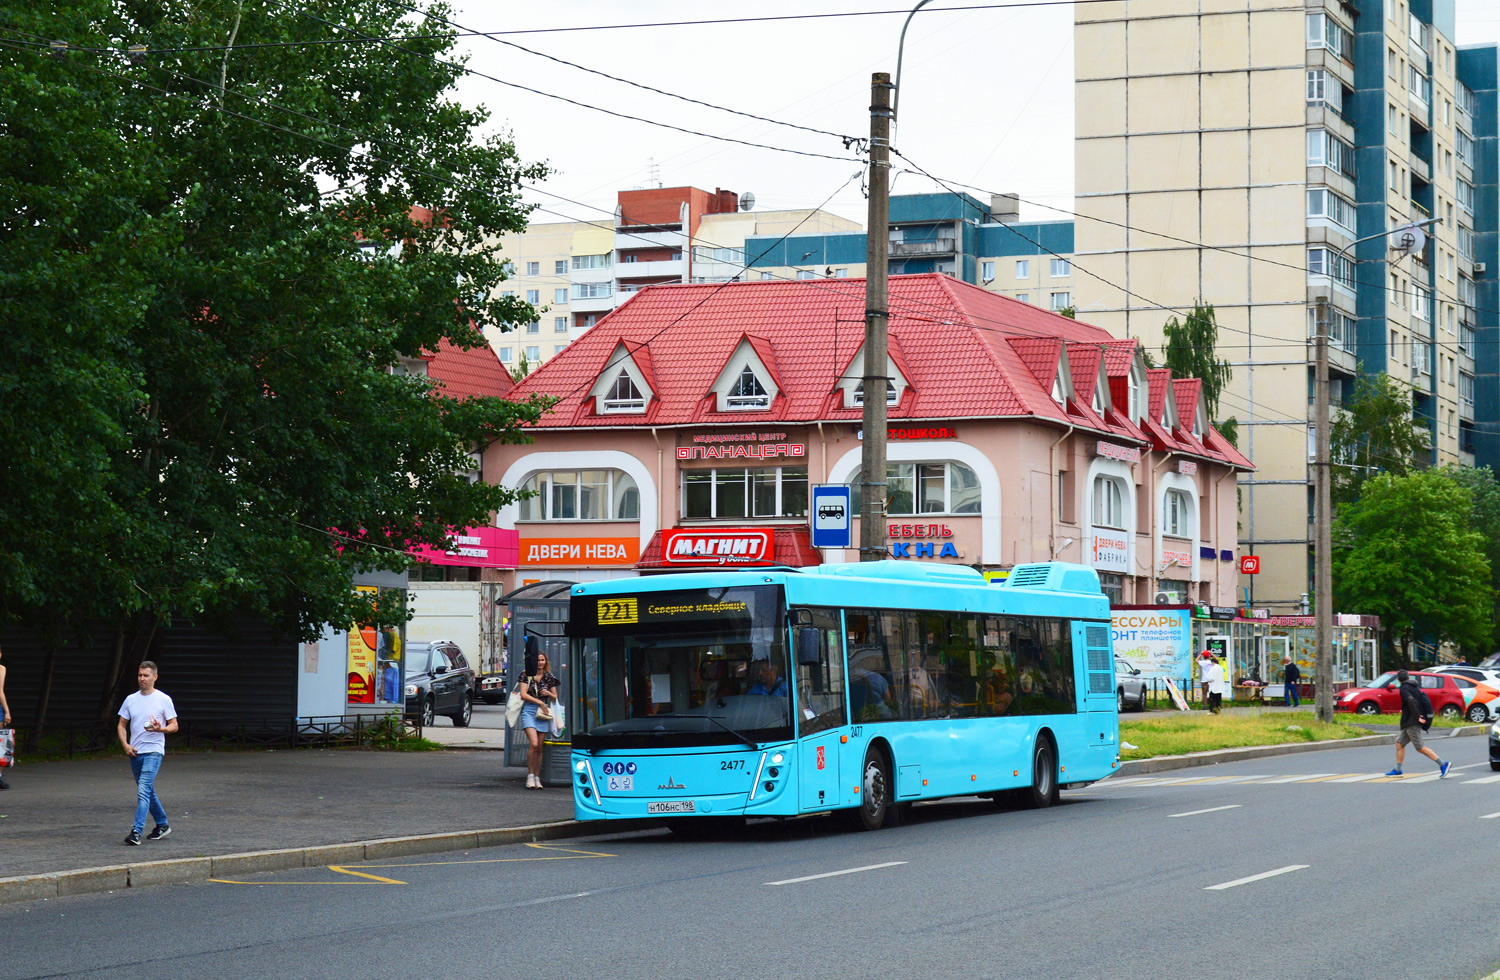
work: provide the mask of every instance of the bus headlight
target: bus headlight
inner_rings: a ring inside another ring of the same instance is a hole
[[[778,752],[771,757],[771,761],[775,764],[781,764],[784,760],[783,754]]]
[[[575,771],[579,773],[584,773],[586,770],[586,764],[582,759],[575,763]]]

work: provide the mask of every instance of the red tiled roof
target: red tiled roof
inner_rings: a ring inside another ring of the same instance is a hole
[[[664,285],[645,287],[515,387],[515,398],[537,393],[558,396],[560,404],[538,424],[542,427],[587,427],[859,420],[860,410],[844,408],[835,388],[863,342],[865,285],[862,279]],[[1063,343],[1106,347],[1107,368],[1127,370],[1137,342],[1116,340],[1103,330],[938,274],[895,276],[890,279],[890,355],[911,386],[888,414],[892,420],[1003,417],[1032,417],[1097,429],[1111,437],[1145,441],[1142,432],[1112,414],[1103,420],[1088,407],[1094,380],[1087,377],[1089,396],[1067,410],[1051,399],[1052,382]],[[777,372],[780,395],[765,412],[721,412],[706,393],[742,338],[749,338],[764,361]],[[610,354],[623,341],[638,361],[650,357],[655,394],[645,414],[597,414],[587,394]]]
[[[477,395],[498,397],[506,395],[515,387],[515,383],[488,343],[464,350],[445,339],[440,342],[437,352],[426,356],[428,377],[434,382],[434,390],[442,395],[461,399]]]

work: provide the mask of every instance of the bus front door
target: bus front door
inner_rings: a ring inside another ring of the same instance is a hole
[[[847,717],[844,678],[843,629],[839,610],[812,609],[802,612],[802,624],[794,629],[794,646],[796,661],[796,712],[799,732],[798,755],[799,807],[804,811],[827,809],[840,804],[840,744]]]

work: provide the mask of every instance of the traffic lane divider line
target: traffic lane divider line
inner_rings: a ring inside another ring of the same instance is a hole
[[[764,883],[768,886],[780,886],[853,874],[908,864],[906,861],[892,861],[882,863],[835,871]]]
[[[1490,783],[1500,782],[1500,775],[1492,775],[1494,776],[1483,777],[1464,781],[1461,785],[1491,784]]]
[[[1224,811],[1230,809],[1239,808],[1243,805],[1237,804],[1227,805],[1204,809],[1168,815],[1171,818],[1186,817]]]
[[[1497,813],[1493,813],[1481,816],[1480,819],[1493,819],[1500,818],[1500,812],[1495,812]]]
[[[1301,864],[1286,866],[1281,868],[1210,886],[1206,886],[1203,890],[1224,890],[1305,869],[1311,866]]]

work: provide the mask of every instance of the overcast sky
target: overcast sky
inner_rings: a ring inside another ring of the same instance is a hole
[[[470,75],[460,86],[460,99],[489,108],[493,125],[510,130],[524,159],[547,160],[557,171],[543,186],[584,206],[539,195],[534,222],[600,218],[612,211],[617,190],[658,183],[755,192],[758,210],[819,206],[864,223],[865,205],[853,157],[838,139],[700,107],[558,64],[483,37],[459,42],[477,71],[574,101],[740,140],[851,159],[826,160],[731,144],[630,121]],[[1072,7],[1066,6],[948,11],[940,9],[983,0],[941,0],[917,14],[907,35],[896,146],[929,173],[989,190],[1018,192],[1024,200],[1068,209],[1073,202]],[[542,53],[709,103],[839,134],[867,136],[870,74],[895,70],[897,42],[904,14],[806,20],[505,35],[504,39]],[[737,17],[900,9],[907,4],[873,0],[762,0],[757,4],[582,0],[519,3],[455,0],[455,21],[478,31],[497,31]],[[1466,44],[1500,39],[1500,0],[1459,0],[1458,42]],[[892,192],[910,193],[933,189],[921,175],[897,174]],[[1043,219],[1067,216],[1023,203],[1022,217]]]

